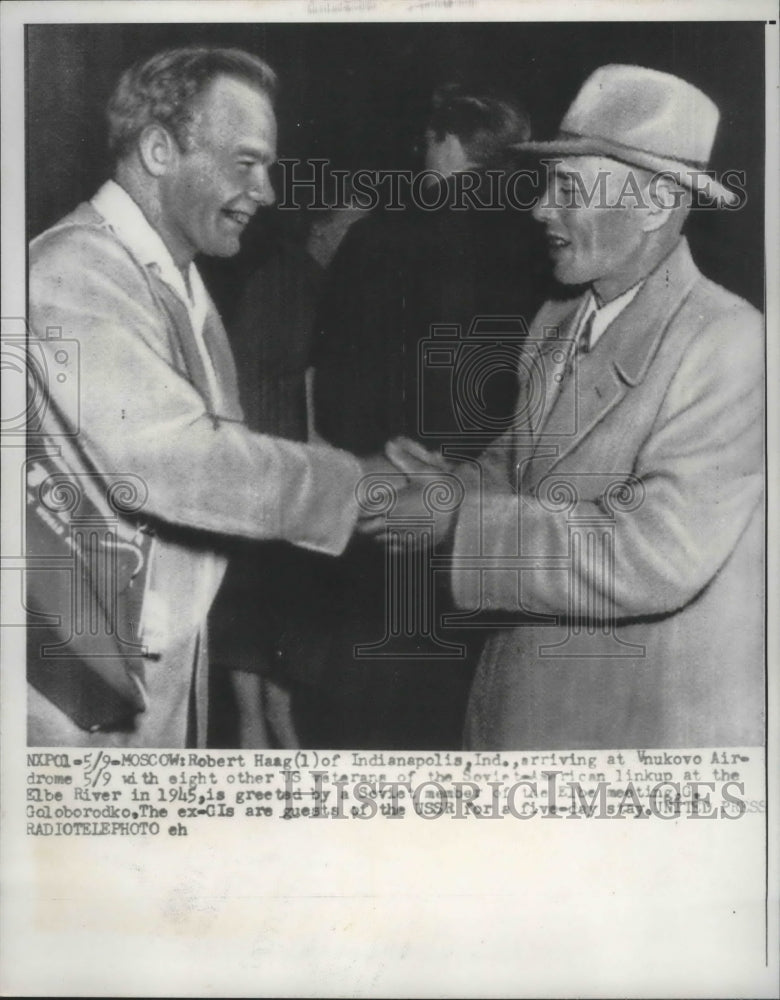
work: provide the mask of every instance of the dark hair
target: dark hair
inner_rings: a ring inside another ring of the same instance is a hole
[[[525,109],[514,99],[491,90],[470,90],[457,83],[446,83],[436,88],[432,100],[432,109],[428,119],[428,127],[439,142],[449,133],[458,137],[467,153],[478,163],[483,166],[499,164],[505,159],[507,147],[513,143],[527,141],[531,135],[530,119]]]
[[[190,141],[189,128],[194,118],[198,98],[212,81],[220,76],[230,76],[246,82],[265,93],[273,100],[277,85],[276,74],[262,59],[240,49],[193,46],[163,51],[142,62],[138,62],[123,73],[107,106],[109,150],[118,159],[127,153],[145,127],[155,122],[169,129],[181,149],[186,149]]]

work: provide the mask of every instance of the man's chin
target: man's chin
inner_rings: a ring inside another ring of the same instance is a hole
[[[553,274],[557,282],[562,285],[570,285],[577,286],[587,284],[590,279],[585,272],[585,269],[572,267],[570,263],[566,264],[559,262],[553,266]]]
[[[201,251],[205,256],[221,258],[227,258],[234,257],[241,249],[240,240],[236,239],[234,241],[226,242],[222,241]]]

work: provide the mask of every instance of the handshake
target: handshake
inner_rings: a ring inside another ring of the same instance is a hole
[[[455,464],[408,438],[400,437],[387,442],[384,452],[361,459],[363,474],[357,488],[357,497],[360,511],[356,529],[357,534],[383,542],[391,548],[400,548],[412,544],[419,544],[424,536],[430,539],[432,529],[434,542],[446,543],[453,534],[459,508],[465,494],[463,484],[454,471]]]

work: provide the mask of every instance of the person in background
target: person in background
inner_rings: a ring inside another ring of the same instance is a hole
[[[210,613],[210,639],[212,663],[212,726],[209,743],[219,746],[298,748],[300,742],[291,706],[290,685],[307,669],[296,652],[306,617],[313,577],[323,570],[316,555],[280,542],[265,541],[235,545],[224,580]],[[296,441],[307,441],[312,432],[308,397],[311,351],[316,309],[326,270],[350,226],[366,212],[349,205],[343,208],[279,214],[266,225],[266,239],[255,249],[254,266],[237,301],[231,302],[226,325],[236,361],[239,391],[248,428]]]
[[[428,186],[424,201],[442,203],[436,212],[410,200],[401,212],[377,210],[350,228],[330,268],[319,311],[314,352],[314,420],[317,433],[328,442],[367,456],[382,442],[399,434],[430,445],[494,437],[515,405],[517,336],[544,298],[545,253],[526,215],[504,207],[499,210],[453,209],[459,175],[470,173],[477,184],[491,170],[500,180],[516,158],[507,157],[507,146],[530,137],[529,115],[516,100],[489,91],[448,84],[436,88],[423,134],[423,163]],[[355,646],[382,640],[388,613],[384,560],[371,546],[357,541],[339,562],[324,568],[325,585],[312,615],[318,644],[309,675],[297,688],[296,703],[301,732],[308,745],[371,747],[438,747],[458,744],[469,683],[480,633],[437,626],[451,653],[432,659],[428,645],[411,636],[381,659],[365,659],[355,655]],[[508,334],[488,361],[489,377],[483,382],[476,428],[463,429],[461,415],[453,410],[453,370],[421,370],[420,351],[434,324],[449,324],[465,339],[474,322],[496,318]],[[452,607],[447,585],[435,584],[434,613],[437,620]]]

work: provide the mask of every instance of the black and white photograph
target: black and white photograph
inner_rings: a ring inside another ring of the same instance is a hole
[[[50,970],[17,953],[3,995],[168,996],[778,996],[776,820],[770,809],[777,751],[776,569],[772,563],[777,305],[777,11],[769,4],[684,4],[676,14],[661,5],[434,3],[7,4],[4,56],[3,352],[4,406],[3,689],[6,831],[1,875],[20,909],[3,934],[7,954],[30,926],[38,949],[52,945]],[[93,946],[135,972],[119,983],[109,965],[78,964]],[[560,946],[548,935],[569,913]]]
[[[762,24],[516,25],[32,26],[27,31],[27,144],[37,152],[28,174],[29,323],[47,383],[33,386],[28,545],[38,558],[74,552],[73,575],[45,568],[28,574],[29,744],[36,746],[526,749],[759,745],[763,742],[763,28]],[[105,537],[77,525],[107,516]],[[185,139],[202,118],[204,138]]]

